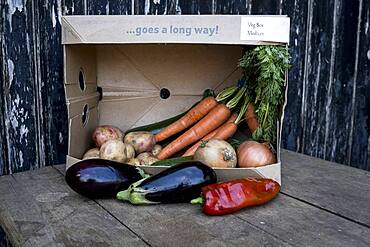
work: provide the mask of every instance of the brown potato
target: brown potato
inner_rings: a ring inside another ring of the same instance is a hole
[[[97,148],[94,148],[90,149],[84,154],[82,159],[85,160],[85,159],[89,159],[100,158],[100,150]]]
[[[135,158],[142,159],[148,157],[153,156],[152,153],[148,152],[144,152],[140,154]]]
[[[100,158],[103,159],[111,160],[123,163],[125,162],[127,158],[125,152],[126,146],[122,141],[118,140],[108,140],[101,146],[100,153]]]
[[[136,158],[132,158],[127,161],[125,162],[128,164],[136,166],[140,166],[140,160]]]
[[[102,146],[106,141],[115,139],[123,141],[124,134],[123,133],[120,129],[114,126],[105,125],[103,126],[99,126],[96,128],[95,129],[92,135],[92,138],[95,144],[98,148]]]
[[[125,143],[125,154],[127,159],[135,158],[135,151],[134,147],[130,144]]]
[[[149,166],[156,162],[157,161],[158,161],[160,160],[152,156],[148,156],[140,159],[139,158],[140,162],[140,165],[144,165]]]
[[[134,147],[136,154],[139,154],[143,152],[150,152],[155,144],[155,140],[154,135],[149,132],[141,131],[137,131],[139,132],[131,132],[127,134],[124,138],[124,142],[128,144],[130,144]]]

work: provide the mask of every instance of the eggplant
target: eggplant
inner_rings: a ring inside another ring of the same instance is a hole
[[[171,167],[155,175],[138,181],[134,183],[126,190],[122,191],[117,194],[117,199],[129,201],[133,204],[146,204],[169,203],[189,202],[193,199],[199,197],[203,186],[217,182],[216,174],[212,168],[198,161],[188,161]]]
[[[133,183],[147,176],[140,168],[130,165],[108,160],[98,159],[87,159],[76,163],[66,171],[65,179],[68,185],[76,192],[90,198],[114,198],[119,191],[126,189]]]

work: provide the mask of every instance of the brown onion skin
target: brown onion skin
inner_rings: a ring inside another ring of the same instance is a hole
[[[243,168],[255,167],[259,167],[267,165],[276,163],[277,162],[276,157],[276,155],[272,153],[272,152],[266,145],[253,141],[245,141],[238,147],[237,151],[238,163],[238,167]]]

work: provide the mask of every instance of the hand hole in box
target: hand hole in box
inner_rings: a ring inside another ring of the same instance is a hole
[[[170,91],[166,88],[162,88],[160,91],[160,96],[162,99],[166,99],[170,97]]]
[[[82,115],[82,123],[84,127],[85,127],[88,122],[89,118],[89,108],[87,104],[85,104],[83,108]]]
[[[85,77],[82,67],[79,72],[79,86],[82,92],[83,91],[84,91],[86,87],[85,81]]]

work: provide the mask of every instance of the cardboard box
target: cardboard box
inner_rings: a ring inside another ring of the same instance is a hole
[[[242,55],[242,48],[246,45],[289,44],[289,18],[282,16],[213,16],[66,16],[62,17],[62,42],[64,46],[64,68],[65,88],[69,119],[69,143],[67,161],[67,168],[81,159],[85,151],[93,146],[91,136],[95,126],[107,124],[117,126],[124,131],[133,127],[158,121],[184,111],[201,98],[203,91],[209,88],[218,91],[237,82],[242,72],[237,68],[237,64]],[[240,168],[216,169],[219,180],[246,177],[269,177],[281,183],[280,168],[280,138],[283,116],[278,122],[278,135],[277,152],[278,163],[259,168]],[[164,167],[142,167],[145,171],[154,174],[164,169]],[[164,87],[170,91],[170,97],[165,99],[160,97],[160,92]],[[99,86],[102,90],[102,95],[97,91]]]

